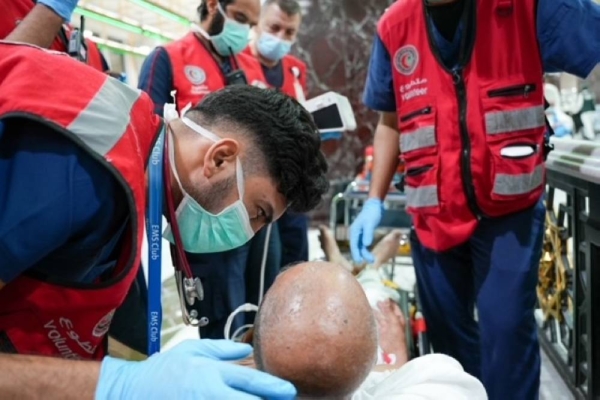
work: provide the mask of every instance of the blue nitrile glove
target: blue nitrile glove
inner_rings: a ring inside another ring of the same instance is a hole
[[[78,0],[38,0],[37,3],[42,4],[53,10],[57,14],[61,17],[67,22],[71,21],[72,14],[77,5]]]
[[[373,242],[375,230],[381,221],[383,210],[383,204],[381,200],[375,198],[371,198],[365,202],[363,208],[350,227],[350,245],[352,257],[356,263],[360,263],[364,261],[368,263],[374,262],[374,257],[367,249]]]
[[[145,361],[137,362],[120,360],[107,356],[102,363],[99,381],[95,396],[95,400],[161,400],[168,399],[187,400],[207,400],[222,399],[235,400],[266,399],[281,400],[294,399],[297,391],[292,384],[257,370],[226,362],[241,359],[249,356],[252,350],[250,345],[224,340],[205,340],[188,340],[165,352],[155,354]]]
[[[555,136],[561,138],[559,137],[564,137],[572,134],[572,133],[569,129],[562,125],[559,125],[553,129],[554,133]]]

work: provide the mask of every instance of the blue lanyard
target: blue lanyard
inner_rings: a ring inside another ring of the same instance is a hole
[[[149,194],[147,218],[148,252],[148,321],[147,325],[148,331],[148,357],[160,351],[160,340],[162,321],[162,310],[161,299],[162,283],[161,279],[162,257],[162,222],[163,200],[163,157],[165,134],[165,128],[163,128],[152,150],[149,166]]]

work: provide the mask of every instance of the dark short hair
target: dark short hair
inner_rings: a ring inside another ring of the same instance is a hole
[[[321,142],[320,135],[310,113],[294,99],[276,90],[259,88],[248,85],[232,85],[208,95],[195,107],[189,111],[197,113],[198,123],[208,127],[219,125],[236,130],[240,133],[249,135],[254,144],[254,150],[250,149],[247,154],[244,170],[249,172],[261,165],[266,167],[268,175],[275,181],[279,192],[284,195],[291,211],[306,212],[316,207],[329,187],[326,175],[327,163],[320,149]],[[259,162],[264,159],[264,163]]]
[[[197,7],[197,11],[201,22],[205,20],[208,16],[208,7],[206,1],[207,0],[201,0],[201,4]],[[224,10],[228,5],[229,5],[235,2],[235,0],[220,0],[218,1]]]
[[[293,16],[301,13],[302,9],[299,3],[295,0],[267,0],[263,3],[262,8],[264,9],[268,6],[274,4],[278,5],[281,10],[289,16]]]

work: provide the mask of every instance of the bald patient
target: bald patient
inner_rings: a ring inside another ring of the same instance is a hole
[[[256,366],[260,369],[290,381],[296,386],[299,394],[298,398],[349,399],[369,374],[377,359],[377,330],[373,313],[363,290],[353,275],[338,265],[326,262],[310,262],[296,265],[283,271],[265,296],[256,319],[254,329],[254,355]]]

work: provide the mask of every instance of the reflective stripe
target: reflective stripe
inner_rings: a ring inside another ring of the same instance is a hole
[[[400,141],[400,151],[404,153],[436,145],[435,128],[434,126],[429,126],[421,128],[405,133],[401,132]]]
[[[529,129],[538,128],[545,126],[545,115],[543,105],[518,110],[486,113],[485,115],[486,131],[489,135],[505,133]]]
[[[104,155],[109,152],[122,136],[130,123],[130,113],[133,106],[140,96],[140,91],[133,89],[114,79],[109,77],[87,106],[67,128],[74,133],[87,145],[99,154]]]
[[[414,187],[406,186],[405,190],[407,206],[414,208],[437,206],[439,204],[438,199],[438,189],[436,185],[428,185],[430,186]]]
[[[504,174],[496,174],[494,184],[493,190],[495,194],[508,196],[511,195],[516,195],[525,194],[530,192],[542,185],[543,181],[544,166],[540,163],[531,174],[520,174],[516,175]]]

